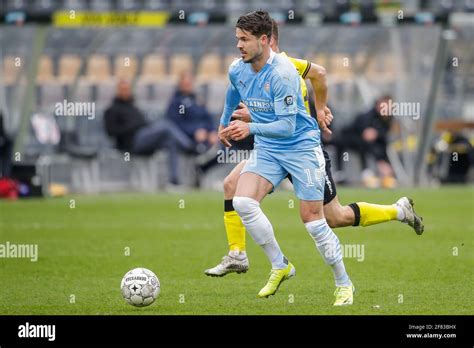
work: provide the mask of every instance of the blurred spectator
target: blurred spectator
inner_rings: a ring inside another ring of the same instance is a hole
[[[216,130],[216,126],[214,120],[201,101],[197,98],[194,87],[194,76],[189,72],[183,72],[179,79],[178,87],[169,105],[166,115],[166,119],[173,124],[186,135],[187,139],[194,144],[194,152],[199,155],[196,161],[196,168],[197,174],[195,186],[200,186],[200,175],[218,162],[214,161],[217,157],[217,147],[220,147]]]
[[[215,123],[213,118],[202,104],[198,100],[195,93],[193,75],[188,72],[184,72],[180,77],[178,87],[171,101],[166,115],[167,119],[172,122],[187,135],[188,139],[194,142],[197,152],[201,153],[205,151],[210,147],[216,144],[218,140]]]
[[[173,123],[167,120],[158,120],[152,123],[148,123],[143,114],[135,105],[130,82],[122,80],[118,83],[116,96],[111,105],[105,112],[104,118],[106,131],[109,135],[115,138],[117,149],[139,155],[150,155],[160,149],[167,149],[169,153],[169,162],[170,180],[172,184],[179,184],[178,165],[177,150],[193,151],[194,147],[194,142]]]
[[[349,149],[354,150],[360,155],[362,165],[364,169],[362,179],[365,185],[369,187],[375,187],[379,186],[380,181],[378,177],[373,174],[368,167],[367,162],[367,158],[373,158],[376,162],[378,173],[380,176],[383,187],[391,188],[396,186],[393,170],[389,162],[387,154],[388,136],[392,123],[393,118],[391,112],[388,108],[389,102],[392,98],[388,94],[377,99],[372,109],[364,113],[357,115],[354,121],[348,126],[344,127],[341,131],[335,138],[333,144],[336,145],[338,156],[338,168],[342,169],[344,155],[343,153]]]
[[[434,178],[443,183],[467,183],[469,171],[474,161],[474,149],[468,138],[458,131],[444,131],[434,142],[430,150],[428,158],[428,173]]]
[[[3,115],[2,111],[0,111],[0,177],[7,177],[11,176],[12,162],[13,142],[7,135],[4,128]]]

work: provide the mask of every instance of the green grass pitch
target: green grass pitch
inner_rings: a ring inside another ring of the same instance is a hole
[[[364,259],[345,258],[346,267],[357,289],[353,306],[333,308],[333,278],[299,219],[298,206],[290,208],[289,200],[294,198],[291,192],[280,191],[266,198],[263,209],[273,224],[277,238],[284,252],[296,267],[298,276],[282,284],[276,295],[267,299],[258,299],[256,295],[267,279],[270,266],[260,249],[247,234],[250,269],[246,274],[231,274],[221,278],[205,277],[203,270],[216,264],[228,250],[222,219],[223,202],[221,194],[214,192],[197,192],[159,195],[121,194],[94,196],[73,196],[55,199],[0,202],[0,243],[38,244],[39,258],[36,263],[26,259],[0,258],[0,272],[3,285],[0,289],[0,314],[167,314],[283,314],[288,315],[349,314],[474,314],[474,302],[472,292],[474,261],[473,245],[474,227],[474,190],[472,186],[455,186],[436,189],[379,190],[339,189],[341,203],[363,201],[390,204],[403,194],[413,197],[417,211],[425,219],[425,233],[418,237],[408,226],[394,222],[363,228],[349,227],[335,230],[343,244],[364,245]],[[155,272],[161,281],[161,294],[153,305],[143,308],[132,307],[122,299],[119,287],[123,275],[134,267],[146,267]],[[75,199],[75,208],[70,208],[70,199]]]

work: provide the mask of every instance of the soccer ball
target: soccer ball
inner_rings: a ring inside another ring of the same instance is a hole
[[[121,284],[121,291],[124,299],[130,304],[137,307],[143,307],[152,304],[158,296],[160,291],[160,283],[156,275],[151,271],[145,268],[135,268],[126,273],[122,279]]]

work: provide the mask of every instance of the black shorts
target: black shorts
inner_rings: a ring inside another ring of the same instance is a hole
[[[323,152],[326,163],[325,168],[326,175],[325,178],[325,182],[324,199],[323,204],[325,205],[329,203],[335,198],[337,194],[336,189],[336,185],[333,179],[331,169],[331,161],[329,156],[327,152],[326,152],[323,147]]]
[[[325,170],[326,174],[325,177],[325,181],[324,198],[323,205],[325,205],[329,203],[335,198],[337,194],[336,190],[336,186],[333,179],[331,169],[331,161],[329,156],[327,152],[326,152],[323,147],[323,152],[326,163],[325,166]],[[287,178],[292,182],[291,174],[287,174]]]

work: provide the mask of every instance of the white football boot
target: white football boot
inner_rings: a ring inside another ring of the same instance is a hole
[[[245,252],[238,252],[230,251],[229,254],[223,257],[221,262],[213,268],[207,269],[203,272],[208,276],[219,277],[225,276],[227,274],[235,272],[239,274],[242,273],[246,273],[249,268],[249,262]]]
[[[413,207],[414,203],[412,199],[405,197],[401,197],[395,204],[403,210],[405,217],[401,222],[408,224],[409,226],[413,228],[415,232],[419,235],[423,234],[424,229],[423,218],[416,214]]]

